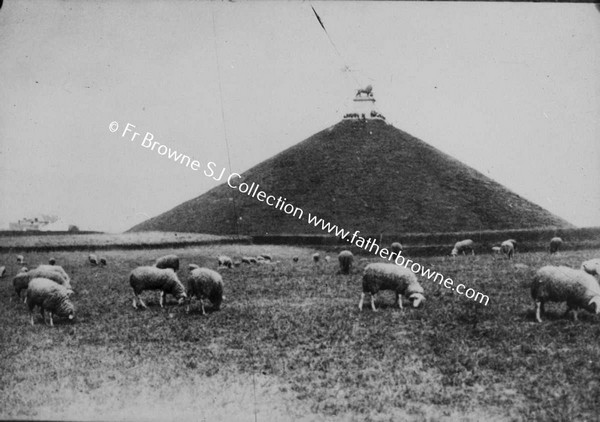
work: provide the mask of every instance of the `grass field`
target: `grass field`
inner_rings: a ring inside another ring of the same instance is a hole
[[[517,254],[513,263],[487,255],[454,259],[447,257],[421,258],[418,262],[490,296],[489,306],[483,306],[422,279],[427,298],[423,308],[399,310],[393,307],[393,295],[384,292],[378,299],[379,312],[358,311],[361,262],[350,276],[337,275],[336,261],[315,266],[309,258],[315,249],[260,245],[218,245],[182,249],[105,251],[109,264],[105,269],[87,264],[87,252],[52,252],[71,276],[76,293],[73,298],[77,311],[74,324],[56,318],[54,327],[44,326],[38,312],[32,328],[26,306],[16,300],[11,281],[18,268],[12,254],[0,254],[0,261],[9,274],[0,280],[0,418],[139,420],[327,421],[456,420],[597,420],[600,403],[600,318],[582,311],[578,322],[563,317],[565,304],[550,304],[542,325],[535,322],[528,288],[529,271],[513,268],[517,261],[536,268],[548,263],[578,267],[583,260],[600,256],[600,250],[568,251],[552,257],[545,253]],[[220,270],[224,277],[226,298],[221,311],[202,316],[197,305],[189,315],[170,298],[164,310],[158,306],[158,292],[144,293],[148,310],[135,310],[131,305],[132,293],[127,277],[130,270],[166,253],[176,253],[182,258],[181,280],[186,280],[188,262],[216,268],[215,255],[223,253],[236,257],[269,252],[281,263],[274,268],[258,266]],[[30,265],[48,261],[49,253],[26,254]],[[296,254],[301,258],[295,265],[290,258]]]

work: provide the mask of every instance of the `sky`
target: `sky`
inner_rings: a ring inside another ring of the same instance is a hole
[[[452,156],[579,227],[600,226],[600,14],[594,4],[437,2],[321,2],[85,1],[5,1],[0,12],[0,230],[20,218],[49,213],[81,229],[119,232],[211,189],[220,183],[171,161],[120,134],[128,122],[143,136],[149,131],[158,142],[200,160],[240,173],[337,122],[350,110],[355,89],[372,84],[378,110],[388,122]],[[320,26],[310,6],[317,11],[327,31]],[[118,132],[108,130],[112,121],[119,123]]]

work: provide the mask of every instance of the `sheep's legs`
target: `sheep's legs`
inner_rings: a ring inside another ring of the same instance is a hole
[[[34,325],[34,321],[33,312],[30,312],[30,321],[32,326]]]
[[[536,304],[536,318],[537,322],[543,322],[541,321],[540,312],[542,304],[541,302],[537,301]]]
[[[137,305],[136,300],[139,301],[140,305],[144,308],[147,308],[146,304],[143,301],[138,295],[134,293],[133,303],[133,307],[136,309],[137,309]]]
[[[401,310],[403,309],[402,300],[402,295],[398,293],[396,293],[396,302]]]
[[[207,315],[206,314],[202,298],[198,299],[200,300],[202,312],[203,315]]]
[[[50,324],[49,324],[52,328],[53,326],[53,317],[52,312],[49,312],[49,316]]]
[[[359,303],[359,310],[362,311],[364,299],[365,293],[363,293],[365,292],[361,293],[361,297]]]
[[[371,304],[372,310],[376,312],[377,310],[375,306],[375,300],[374,300],[375,298],[373,293],[371,293]]]
[[[159,304],[162,309],[163,307],[165,292],[163,291],[161,291],[160,295]]]

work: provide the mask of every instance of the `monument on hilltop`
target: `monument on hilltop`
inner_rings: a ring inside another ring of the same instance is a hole
[[[373,89],[372,85],[368,85],[364,88],[358,89],[353,100],[353,108],[351,112],[344,115],[344,119],[365,120],[373,120],[371,119],[385,120],[385,117],[376,111],[375,106],[376,101],[373,94]]]

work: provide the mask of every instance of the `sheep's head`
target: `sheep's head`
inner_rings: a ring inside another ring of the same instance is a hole
[[[594,275],[599,275],[600,273],[600,259],[594,259],[586,261],[582,265],[582,269],[589,274]]]
[[[451,252],[451,255],[454,256],[458,255],[458,251],[457,248],[453,248]]]
[[[413,307],[416,308],[420,306],[420,304],[426,300],[423,294],[419,293],[412,293],[408,298],[412,303]]]
[[[588,303],[588,307],[593,308],[594,308],[594,313],[596,314],[600,314],[600,296],[594,296]]]

